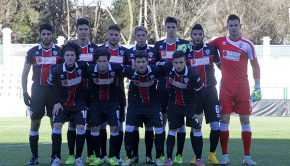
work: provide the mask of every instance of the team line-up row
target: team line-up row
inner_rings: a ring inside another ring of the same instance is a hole
[[[87,145],[87,157],[86,162],[92,165],[100,165],[106,162],[111,165],[129,165],[139,162],[138,148],[139,140],[139,127],[145,127],[146,164],[153,164],[170,166],[174,163],[181,163],[186,131],[185,126],[191,127],[190,138],[195,155],[190,164],[200,166],[204,165],[201,159],[203,144],[201,126],[204,114],[206,122],[210,124],[210,150],[208,159],[212,165],[220,164],[225,165],[229,164],[229,156],[227,151],[229,136],[229,127],[230,114],[234,112],[240,115],[242,130],[242,137],[244,148],[244,156],[243,163],[247,165],[257,165],[250,159],[251,135],[251,129],[249,119],[251,112],[250,101],[254,102],[261,99],[260,80],[260,69],[252,41],[240,36],[241,23],[238,15],[231,14],[227,21],[228,36],[218,38],[209,43],[203,43],[204,32],[201,24],[195,24],[191,31],[192,44],[185,40],[177,38],[178,22],[174,17],[167,17],[165,23],[166,39],[156,42],[154,47],[147,46],[147,29],[142,26],[136,27],[134,31],[136,45],[129,50],[119,44],[121,28],[116,24],[112,24],[108,27],[107,34],[108,43],[100,47],[89,41],[88,37],[90,32],[89,21],[84,18],[77,19],[77,39],[66,43],[60,48],[52,42],[54,35],[53,27],[49,24],[43,24],[39,29],[41,43],[28,51],[26,58],[22,76],[22,85],[25,104],[30,107],[31,126],[29,140],[32,156],[27,165],[38,165],[38,150],[39,130],[41,119],[45,114],[51,118],[52,134],[52,143],[51,166],[58,166],[62,164],[61,159],[62,127],[65,122],[69,122],[67,135],[69,154],[65,164],[74,164],[78,166],[83,166],[82,153],[85,141]],[[255,83],[255,89],[251,96],[247,75],[247,63],[250,59]],[[214,73],[214,62],[221,71],[222,75],[219,100],[215,86],[217,82]],[[32,66],[33,70],[31,98],[27,90],[28,75]],[[130,80],[128,94],[128,104],[126,108],[126,100],[124,84],[124,76]],[[215,153],[219,140],[222,148],[222,161],[217,160]],[[110,129],[109,154],[106,149],[107,135],[106,129],[108,124]],[[120,153],[124,138],[126,158],[121,159]],[[166,157],[165,159],[164,146],[166,137],[165,128],[168,120],[169,126],[166,143]],[[177,134],[177,151],[174,161],[172,157]],[[153,142],[155,142],[156,156],[154,161],[152,157]],[[122,125],[125,120],[125,109],[127,108],[125,133]]]

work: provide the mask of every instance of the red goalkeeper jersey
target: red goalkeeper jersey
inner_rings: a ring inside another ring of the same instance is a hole
[[[221,37],[216,39],[209,43],[210,44],[216,46],[219,51],[221,60],[221,66],[222,78],[221,82],[226,83],[247,83],[248,81],[247,70],[248,63],[248,59],[249,59],[253,68],[253,73],[254,79],[259,79],[260,77],[260,68],[257,59],[257,57],[254,46],[252,42],[245,38],[241,37],[237,40],[233,40],[228,36],[224,37]]]

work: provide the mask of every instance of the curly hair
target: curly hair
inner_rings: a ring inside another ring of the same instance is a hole
[[[74,41],[68,41],[68,42],[63,45],[62,44],[61,54],[60,54],[63,59],[64,56],[66,51],[74,51],[77,58],[75,59],[78,60],[81,53],[81,49],[79,45]]]

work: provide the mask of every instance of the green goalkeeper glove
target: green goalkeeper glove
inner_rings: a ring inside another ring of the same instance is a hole
[[[262,96],[260,88],[260,84],[255,84],[255,90],[253,91],[251,96],[250,99],[252,102],[259,101],[261,100]]]
[[[185,54],[188,48],[189,50],[191,47],[191,45],[189,44],[184,44],[180,45],[177,49],[177,51],[183,51]]]

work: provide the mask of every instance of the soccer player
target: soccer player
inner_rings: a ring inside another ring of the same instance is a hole
[[[249,59],[253,69],[253,74],[255,82],[255,89],[260,91],[260,69],[254,47],[253,43],[247,39],[241,36],[239,32],[241,28],[240,20],[238,16],[232,13],[228,18],[227,23],[227,28],[229,32],[229,36],[217,38],[208,44],[216,46],[219,51],[221,58],[221,70],[222,74],[220,94],[219,100],[221,117],[220,132],[220,141],[223,155],[220,164],[225,165],[229,163],[229,157],[227,149],[228,145],[229,135],[229,127],[230,115],[233,111],[239,115],[242,128],[242,137],[244,148],[244,158],[243,163],[247,165],[256,165],[256,163],[252,161],[250,157],[251,135],[252,135],[250,126],[249,115],[251,114],[250,99],[250,93],[249,84],[247,76],[247,66]]]
[[[204,36],[204,30],[200,24],[195,24],[191,31],[191,36],[193,43],[189,48],[185,46],[185,48],[188,48],[185,53],[186,55],[188,64],[198,71],[199,74],[204,85],[203,87],[204,91],[203,99],[202,104],[202,110],[204,111],[206,123],[210,123],[211,130],[210,133],[210,151],[208,160],[211,164],[218,165],[219,161],[216,159],[215,152],[219,139],[219,122],[220,118],[219,109],[219,105],[216,87],[217,82],[214,73],[214,62],[220,69],[220,59],[217,48],[203,42]],[[191,164],[195,164],[195,157],[191,162]]]
[[[159,68],[155,65],[148,65],[149,61],[148,53],[144,50],[138,50],[134,52],[134,64],[136,67],[136,71],[130,70],[128,71],[124,70],[124,75],[131,80],[128,93],[129,99],[128,98],[129,103],[127,111],[126,125],[125,138],[125,146],[127,157],[121,165],[132,165],[133,161],[132,151],[134,147],[135,138],[133,134],[134,126],[143,127],[143,122],[147,126],[152,127],[150,126],[155,126],[155,136],[156,158],[156,165],[163,165],[164,163],[161,154],[164,148],[164,139],[162,135],[163,131],[162,127],[163,125],[162,118],[162,114],[160,102],[156,87],[157,83],[157,79],[161,76]],[[149,156],[146,157],[146,163],[153,164],[151,150]],[[152,139],[152,146],[153,144],[153,137]]]
[[[123,69],[121,64],[110,64],[109,62],[111,54],[107,48],[98,48],[94,55],[96,61],[96,65],[90,65],[87,71],[87,73],[90,83],[90,92],[91,100],[90,105],[91,113],[90,111],[92,131],[91,133],[92,137],[93,147],[96,157],[90,165],[99,165],[103,163],[106,159],[104,156],[101,160],[100,151],[100,126],[105,122],[109,123],[110,129],[110,142],[108,163],[111,165],[116,165],[120,164],[116,160],[116,156],[118,153],[119,134],[118,127],[120,123],[119,119],[120,115],[119,97],[118,95],[119,91],[117,90],[119,87],[117,84],[118,79]]]
[[[85,131],[86,109],[86,104],[84,98],[85,92],[83,88],[82,79],[83,78],[88,65],[82,61],[77,61],[81,52],[79,45],[73,41],[70,41],[62,46],[61,55],[64,61],[53,69],[47,81],[49,85],[50,92],[52,96],[51,101],[52,99],[54,103],[53,114],[53,121],[54,125],[52,133],[52,148],[54,156],[54,160],[51,166],[61,166],[61,151],[62,137],[61,133],[63,124],[68,121],[72,121],[76,126],[77,130],[76,141],[76,154],[74,162],[75,166],[84,166],[82,159],[82,152],[85,140]]]
[[[78,20],[77,18],[77,40],[74,41],[79,45],[81,49],[81,53],[79,57],[79,61],[82,61],[86,62],[90,64],[95,63],[95,62],[93,58],[93,53],[97,50],[98,46],[91,42],[88,38],[88,36],[90,33],[89,21],[87,19],[83,18],[79,18]],[[74,155],[74,151],[76,135],[76,125],[70,122],[69,123],[67,135],[67,136],[69,151],[69,155],[67,159],[66,164],[74,164],[74,160],[75,156]],[[90,121],[87,120],[86,123],[87,123],[86,130],[87,153],[87,157],[88,156],[86,161],[87,163],[91,163],[94,159],[93,151],[91,147],[90,137],[91,129],[90,125]],[[88,92],[86,92],[85,101],[86,99],[87,107],[89,108],[89,100],[90,98]],[[87,79],[83,79],[83,83],[86,88],[88,88],[88,84]],[[89,109],[87,111],[87,119],[90,119],[89,114]],[[89,90],[84,90],[87,91]]]
[[[176,34],[178,30],[178,26],[177,21],[175,18],[171,17],[168,16],[165,21],[165,29],[167,36],[168,37],[164,40],[157,41],[154,46],[158,53],[159,53],[159,57],[160,61],[164,62],[165,61],[172,61],[172,56],[179,46],[183,44],[189,44],[188,41],[177,38]],[[163,126],[164,132],[166,127],[167,117],[168,100],[169,96],[168,89],[170,86],[169,81],[164,78],[158,82],[158,94],[160,95],[162,111],[163,115]],[[182,155],[185,139],[186,134],[185,125],[182,125],[177,131],[177,151],[175,160],[175,163],[182,163]],[[164,139],[165,137],[165,131],[164,133]]]
[[[129,60],[129,64],[132,64],[135,58],[134,57],[135,52],[139,50],[143,50],[148,53],[148,61],[158,61],[158,57],[159,57],[154,47],[149,46],[146,42],[148,38],[147,34],[147,30],[144,26],[139,26],[135,28],[134,32],[136,44],[135,46],[128,50],[127,57],[128,62]],[[146,163],[150,164],[154,164],[154,161],[152,160],[152,156],[153,140],[154,136],[153,127],[145,126],[145,136],[146,156]],[[134,138],[133,153],[132,159],[135,164],[138,160],[138,156],[139,138],[139,129],[137,126],[134,129],[133,134]]]
[[[204,166],[201,160],[201,157],[203,144],[201,128],[202,118],[202,109],[201,109],[203,93],[203,84],[199,76],[198,72],[191,67],[186,64],[186,58],[184,52],[180,51],[176,51],[173,55],[173,62],[162,62],[156,63],[162,71],[165,72],[171,85],[168,107],[168,116],[169,128],[166,146],[167,146],[167,160],[164,165],[167,166],[171,166],[173,163],[172,159],[172,155],[175,143],[175,137],[177,129],[185,124],[184,119],[186,116],[186,125],[192,129],[191,135],[191,141],[193,149],[196,155],[196,159],[195,166]]]
[[[116,24],[110,24],[107,31],[107,35],[108,43],[99,47],[104,47],[108,49],[111,53],[111,56],[109,62],[112,63],[124,64],[129,61],[126,60],[127,49],[119,44],[121,28]],[[119,77],[121,78],[118,78],[117,83],[119,88],[117,89],[118,93],[117,94],[119,97],[118,102],[119,100],[120,110],[120,116],[119,121],[120,119],[119,132],[119,136],[117,147],[117,151],[116,158],[119,163],[123,162],[123,161],[120,156],[120,152],[123,140],[124,135],[123,128],[123,123],[125,120],[125,113],[126,99],[124,87],[124,81],[123,77]],[[106,148],[107,137],[106,128],[107,125],[105,121],[101,126],[100,133],[100,138],[102,155],[100,156],[105,159],[107,155]]]
[[[47,87],[47,79],[52,68],[59,64],[61,57],[59,56],[60,48],[53,43],[52,40],[54,36],[53,27],[49,24],[42,24],[39,29],[39,33],[41,41],[39,45],[32,48],[27,52],[25,63],[22,74],[22,85],[24,100],[25,104],[30,107],[30,112],[31,124],[29,140],[32,156],[31,160],[26,165],[33,165],[38,164],[38,151],[39,129],[41,120],[45,113],[46,108],[46,115],[50,118],[51,126],[52,128],[52,113],[53,105],[50,100]],[[31,92],[31,98],[27,91],[27,82],[28,75],[30,71],[31,66],[33,66],[33,74],[32,78],[33,82]]]

